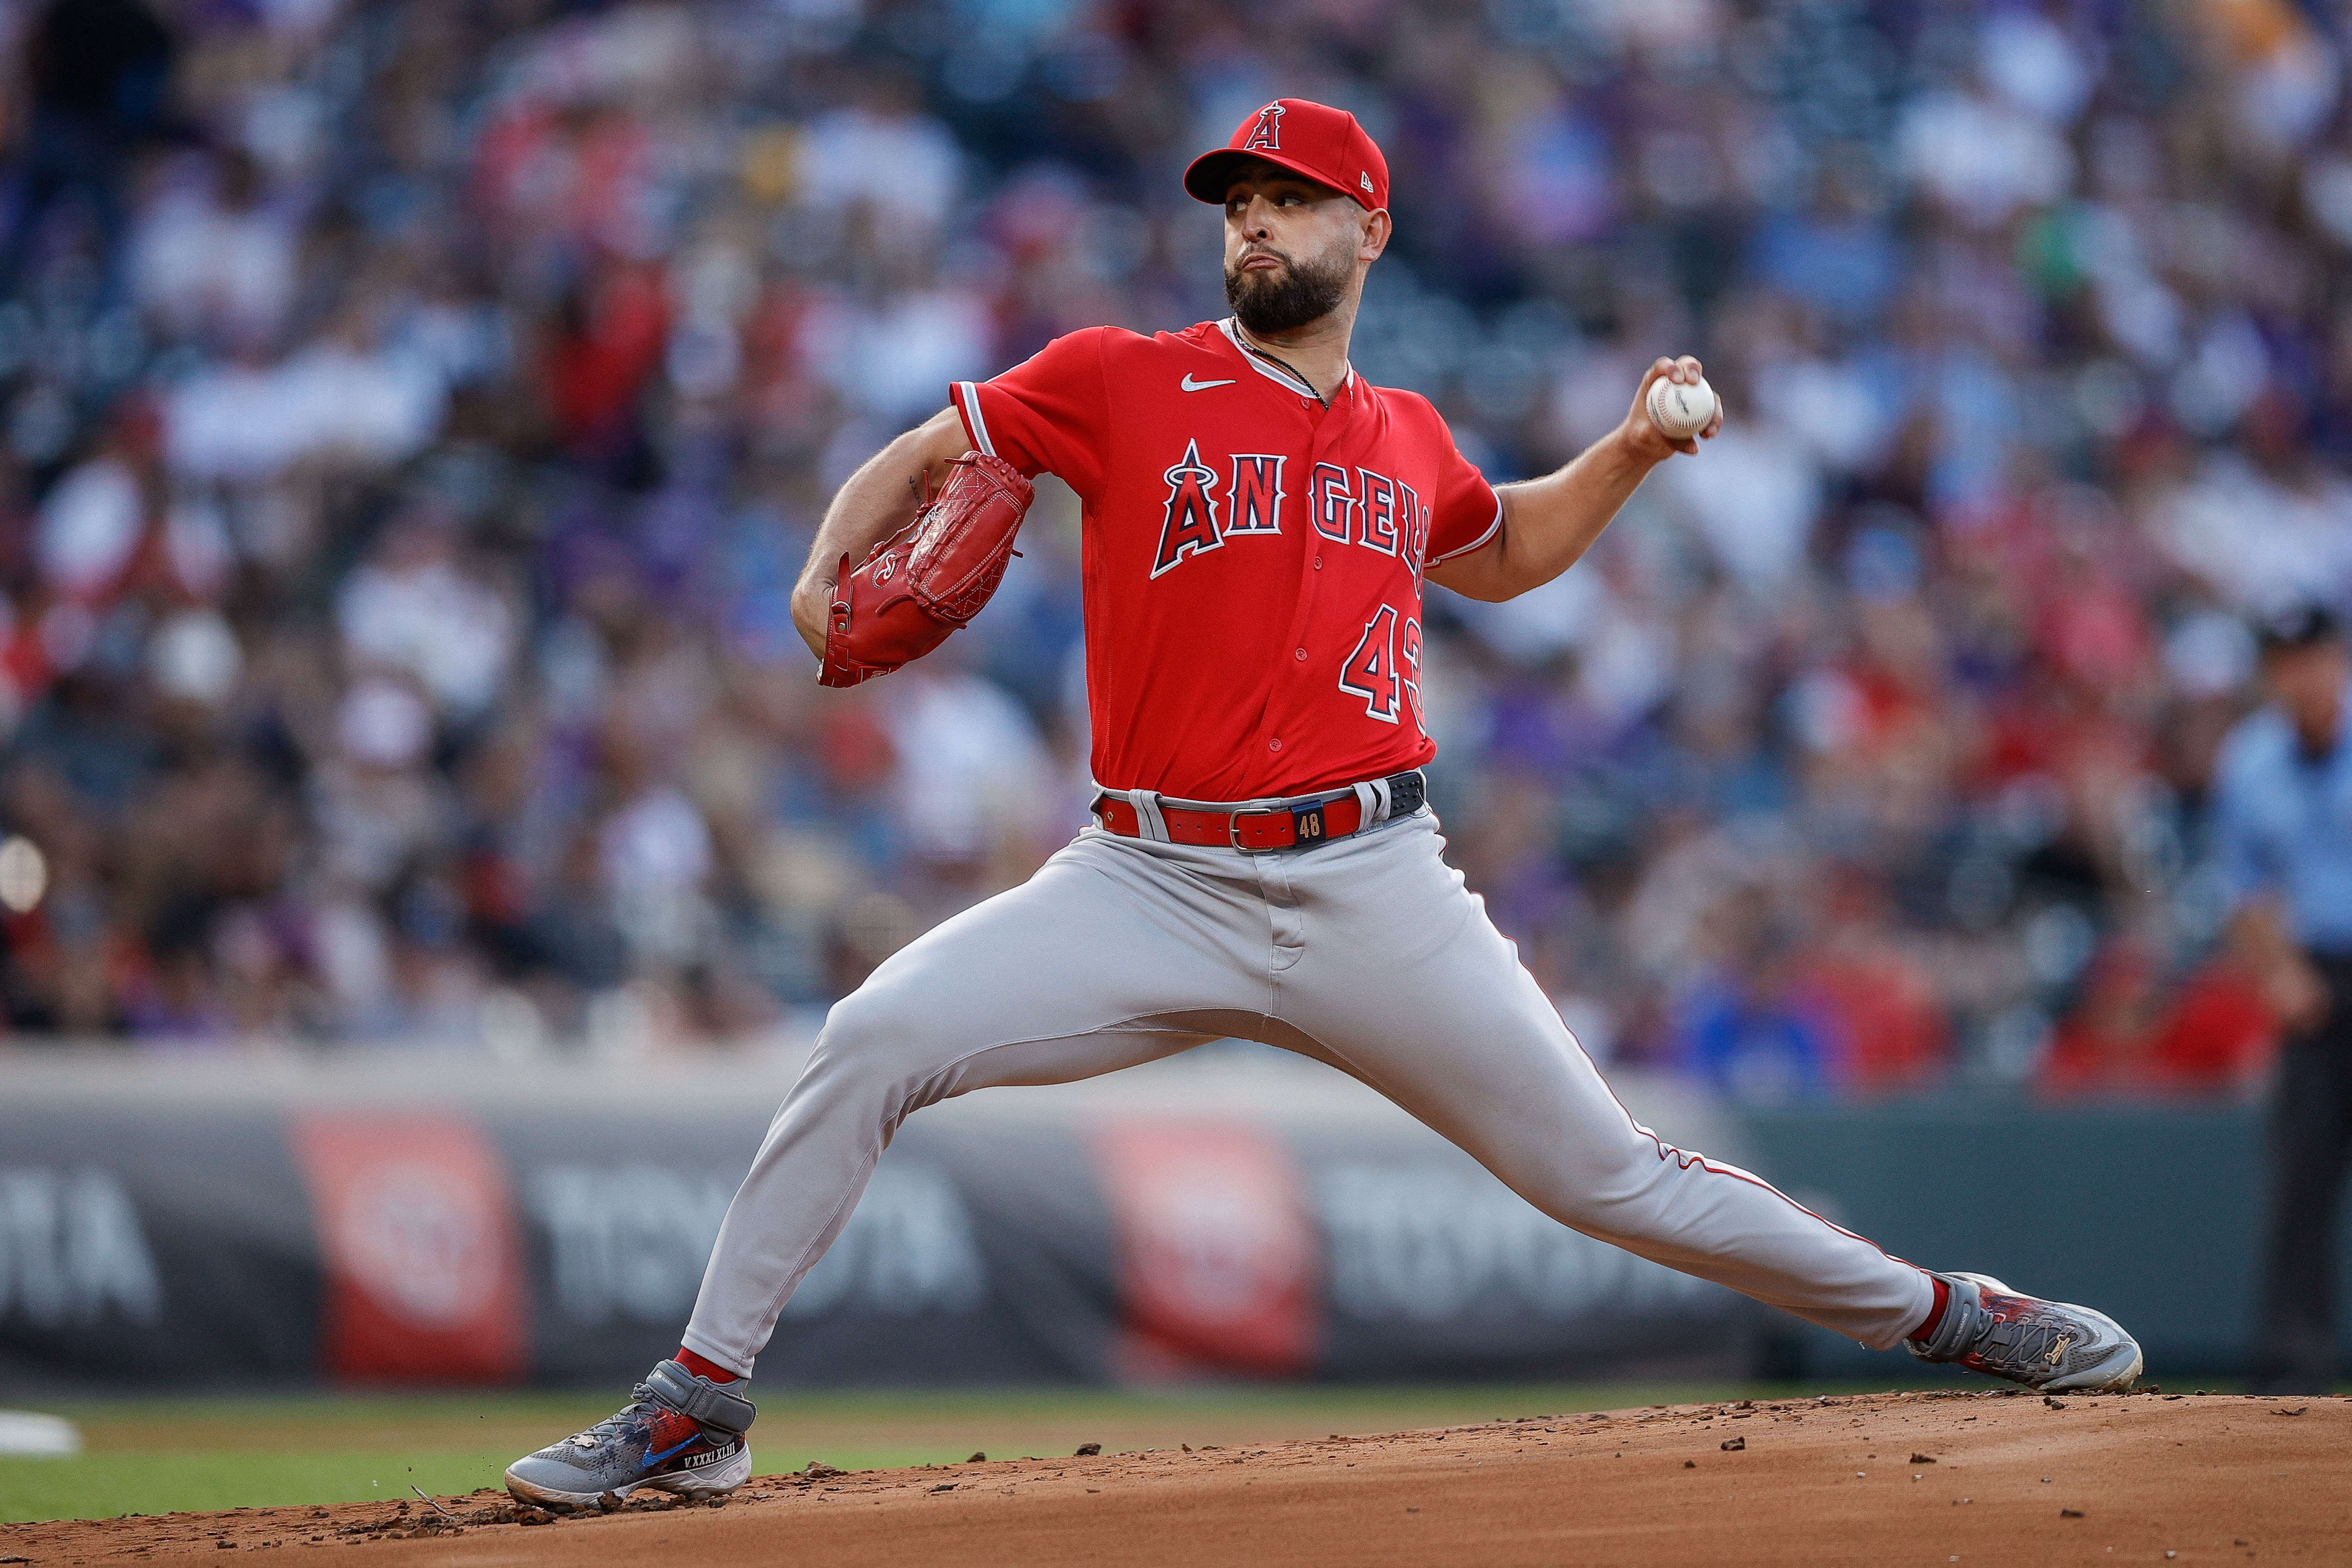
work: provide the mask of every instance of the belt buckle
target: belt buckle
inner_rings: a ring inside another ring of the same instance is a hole
[[[1328,841],[1328,827],[1324,811],[1330,801],[1319,800],[1298,807],[1286,804],[1239,809],[1229,814],[1229,845],[1240,853],[1273,852],[1283,849],[1309,847]],[[1245,816],[1274,818],[1288,817],[1293,825],[1293,838],[1289,845],[1276,844],[1255,850],[1240,842],[1239,836],[1241,821]]]
[[[1286,846],[1271,846],[1263,850],[1244,845],[1239,839],[1240,821],[1245,816],[1257,816],[1271,817],[1288,814],[1284,808],[1250,807],[1236,810],[1228,814],[1228,828],[1229,846],[1237,852],[1247,854],[1268,852]]]

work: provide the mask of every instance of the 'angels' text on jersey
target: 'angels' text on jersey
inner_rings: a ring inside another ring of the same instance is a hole
[[[1150,576],[1160,577],[1198,552],[1212,549],[1236,536],[1279,536],[1282,531],[1285,455],[1232,454],[1204,464],[1197,440],[1187,440],[1182,455],[1161,475],[1168,487],[1158,546],[1151,561]],[[1405,560],[1417,575],[1422,562],[1429,516],[1414,486],[1363,466],[1349,471],[1328,462],[1317,464],[1310,475],[1307,516],[1318,535],[1335,543],[1355,543]]]

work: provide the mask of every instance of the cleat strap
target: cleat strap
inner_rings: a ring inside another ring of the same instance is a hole
[[[1935,1331],[1926,1340],[1910,1342],[1915,1354],[1926,1361],[1941,1362],[1957,1360],[1987,1337],[1989,1315],[1981,1305],[1981,1291],[1970,1282],[1943,1275],[1950,1290],[1944,1313]]]
[[[664,1360],[648,1375],[645,1385],[659,1400],[700,1424],[739,1437],[750,1428],[757,1415],[753,1402],[690,1372],[676,1360]]]

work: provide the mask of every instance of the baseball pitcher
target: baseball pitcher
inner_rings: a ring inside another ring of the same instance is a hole
[[[1529,591],[1573,566],[1652,468],[1717,434],[1722,414],[1677,440],[1643,411],[1654,382],[1697,389],[1696,360],[1656,360],[1616,429],[1556,474],[1497,488],[1466,460],[1425,398],[1366,383],[1348,360],[1362,284],[1391,235],[1386,161],[1350,114],[1290,98],[1265,105],[1186,172],[1188,193],[1223,208],[1226,319],[1148,338],[1108,327],[1071,333],[992,382],[956,383],[941,413],[894,441],[843,486],[825,517],[793,607],[828,685],[879,676],[942,642],[994,591],[1037,472],[1056,474],[1081,497],[1094,821],[1024,884],[961,913],[894,956],[833,1010],[725,1218],[677,1357],[660,1363],[616,1416],[514,1463],[506,1479],[517,1497],[563,1508],[648,1486],[698,1496],[727,1493],[751,1475],[749,1377],[795,1286],[839,1233],[900,1121],[922,1106],[982,1087],[1073,1082],[1235,1036],[1303,1053],[1360,1079],[1470,1153],[1520,1196],[1559,1222],[1854,1338],[2053,1391],[2123,1389],[2142,1368],[2135,1340],[2102,1313],[2023,1295],[1983,1274],[1927,1272],[1821,1218],[1751,1174],[1668,1143],[1628,1115],[1445,855],[1419,770],[1433,758],[1421,683],[1424,580],[1488,601]]]

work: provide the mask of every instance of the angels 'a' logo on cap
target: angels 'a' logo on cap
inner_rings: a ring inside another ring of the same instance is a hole
[[[1255,122],[1242,145],[1243,152],[1259,149],[1279,150],[1279,120],[1286,110],[1278,101],[1265,106],[1259,112]]]

